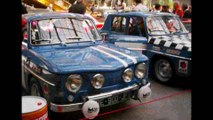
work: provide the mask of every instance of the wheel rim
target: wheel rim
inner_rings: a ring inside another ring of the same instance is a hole
[[[31,95],[36,96],[41,96],[39,90],[38,86],[35,84],[33,84],[31,88]]]
[[[158,76],[159,80],[160,80],[164,82],[168,81],[172,76],[172,68],[170,63],[166,60],[159,60],[157,63],[157,71],[156,71],[159,77]]]

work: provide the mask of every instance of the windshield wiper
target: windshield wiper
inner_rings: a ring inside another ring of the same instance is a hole
[[[161,33],[161,31],[166,32],[163,30],[149,30],[152,32],[160,31]]]
[[[177,34],[184,33],[180,31],[175,31],[177,32],[175,32],[171,33],[176,35]]]
[[[39,39],[35,40],[32,41],[36,42],[45,41],[49,41],[49,43],[53,40],[51,39]]]
[[[66,37],[66,39],[79,39],[77,40],[83,39],[81,37],[77,36],[73,37]]]
[[[66,43],[62,41],[58,33],[58,31],[55,24],[53,23],[52,23],[54,28],[56,32],[56,35],[61,44],[61,45],[66,46]]]

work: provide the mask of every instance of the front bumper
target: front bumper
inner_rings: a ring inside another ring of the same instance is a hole
[[[135,84],[126,88],[121,89],[112,91],[110,92],[103,93],[96,95],[88,96],[86,97],[88,101],[89,100],[97,100],[110,97],[114,95],[115,95],[127,92],[129,91],[138,90],[140,86],[137,84]],[[54,111],[55,112],[69,112],[81,110],[84,103],[84,102],[80,103],[66,104],[61,105],[61,104],[50,103],[50,110]],[[150,83],[146,84],[146,85],[141,87],[141,88],[145,88],[150,87]]]

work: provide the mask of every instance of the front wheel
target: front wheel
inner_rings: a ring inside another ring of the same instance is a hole
[[[42,96],[42,91],[41,87],[39,83],[35,78],[31,78],[30,83],[30,95],[34,96],[38,96],[42,97],[43,95]]]
[[[171,63],[167,60],[165,59],[159,59],[155,62],[154,66],[155,76],[157,79],[158,80],[161,82],[165,82],[164,83],[171,81],[171,80],[173,76],[173,71]]]

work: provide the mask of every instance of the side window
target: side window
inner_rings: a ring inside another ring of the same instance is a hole
[[[139,35],[144,36],[145,36],[145,28],[143,18],[139,17],[132,17],[129,19],[129,23],[128,28],[129,26],[128,33],[126,34],[131,35],[141,36]]]
[[[32,21],[31,24],[31,34],[30,35],[31,39],[31,43],[34,44],[39,44],[39,42],[34,42],[37,40],[39,40],[39,33],[38,29],[37,24],[38,21]]]
[[[120,33],[124,34],[125,33],[126,23],[126,18],[124,17],[114,17],[112,21],[112,25],[111,30],[113,32]]]

